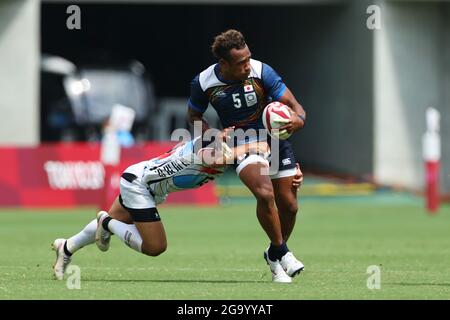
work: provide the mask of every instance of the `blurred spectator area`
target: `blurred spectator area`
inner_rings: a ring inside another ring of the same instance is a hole
[[[133,135],[142,139],[149,139],[149,116],[156,113],[156,99],[154,93],[152,81],[144,66],[138,61],[134,60],[117,62],[104,60],[100,62],[81,65],[77,66],[63,57],[42,54],[41,66],[41,141],[98,141],[101,137],[103,125],[110,115],[112,107],[116,104],[128,106],[136,112],[135,124],[133,128]]]

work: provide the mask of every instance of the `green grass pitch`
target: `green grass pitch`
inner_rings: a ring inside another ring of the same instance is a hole
[[[305,271],[290,284],[273,284],[267,264],[263,261],[262,254],[268,243],[267,239],[257,221],[253,203],[211,208],[183,207],[162,207],[160,211],[168,237],[168,251],[158,257],[148,257],[132,251],[116,238],[112,239],[110,251],[102,253],[93,245],[83,248],[74,255],[72,264],[81,267],[81,289],[68,289],[65,281],[53,281],[51,269],[55,254],[50,249],[50,244],[56,237],[68,237],[77,232],[94,217],[96,211],[88,208],[73,210],[29,210],[1,209],[0,214],[0,299],[243,299],[450,299],[450,207],[444,207],[436,216],[428,216],[420,205],[370,202],[309,200],[302,202],[296,227],[287,245],[305,263]],[[367,286],[367,268],[372,265],[380,266],[381,288],[369,290]]]

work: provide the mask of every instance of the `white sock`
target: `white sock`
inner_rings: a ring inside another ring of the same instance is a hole
[[[108,227],[110,231],[120,238],[121,241],[131,248],[141,253],[142,251],[142,243],[143,241],[137,229],[134,224],[126,224],[114,219],[113,219],[108,223]]]
[[[69,252],[73,254],[74,253],[78,250],[87,245],[91,244],[95,242],[95,236],[97,225],[97,220],[95,219],[88,224],[86,226],[82,231],[68,239],[67,240],[67,248]]]

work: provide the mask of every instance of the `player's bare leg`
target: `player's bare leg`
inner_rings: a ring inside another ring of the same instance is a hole
[[[161,221],[143,222],[134,222],[134,224],[127,224],[120,221],[103,216],[99,218],[98,230],[102,230],[99,232],[108,232],[113,233],[123,242],[132,249],[138,252],[151,256],[158,256],[166,250],[167,246],[167,242],[164,228]],[[98,247],[103,251],[100,242],[96,241]],[[101,236],[97,238],[100,240]]]
[[[273,187],[268,175],[261,175],[261,171],[266,164],[260,163],[254,163],[248,165],[241,170],[238,176],[254,195],[257,200],[257,215],[259,222],[271,241],[271,244],[268,250],[271,250],[272,259],[265,258],[272,273],[272,278],[274,282],[287,283],[291,282],[291,278],[286,273],[279,262],[283,253],[279,252],[287,251],[287,247],[283,241],[282,236],[280,222],[277,210],[275,206]]]
[[[297,210],[298,212],[297,196],[298,184],[293,180],[298,180],[298,173],[301,172],[297,164],[297,175],[285,177],[271,180],[275,191],[275,198],[278,210],[280,216],[281,226],[284,241],[287,242],[292,232],[295,225]],[[300,273],[304,268],[303,263],[296,258],[291,252],[287,252],[280,260],[280,264],[289,276],[293,277]]]
[[[111,207],[108,213],[109,216],[114,219],[122,222],[128,224],[133,224],[133,221],[131,216],[127,210],[123,208],[119,201],[118,197],[117,196]]]
[[[157,256],[166,250],[167,242],[164,227],[161,221],[133,222],[132,218],[128,211],[122,206],[117,197],[109,213],[103,212],[99,212],[98,217],[98,223],[96,239],[96,243],[100,250],[106,251],[108,246],[109,240],[107,237],[113,233],[124,243],[134,250],[150,256]]]
[[[266,164],[261,163],[254,163],[248,165],[240,171],[239,176],[241,180],[253,194],[257,201],[257,217],[262,227],[268,236],[272,244],[278,246],[282,245],[283,241],[279,216],[275,204],[274,190],[269,176],[265,175],[261,175],[261,171]]]
[[[292,232],[295,225],[298,208],[297,197],[297,187],[293,186],[293,182],[294,176],[285,177],[272,180],[273,187],[275,195],[275,200],[279,213],[283,240],[287,242]]]
[[[158,256],[166,250],[167,246],[167,241],[164,227],[161,221],[156,221],[154,222],[135,222],[135,225],[139,233],[142,238],[142,247],[141,251],[145,254],[151,256]]]

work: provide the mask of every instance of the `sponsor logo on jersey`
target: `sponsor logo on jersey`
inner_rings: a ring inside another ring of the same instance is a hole
[[[252,106],[256,104],[257,102],[257,98],[255,92],[250,92],[252,93],[245,93],[245,98],[247,106]]]
[[[284,158],[286,159],[282,159],[282,163],[283,165],[287,165],[291,164],[291,159],[289,158]]]
[[[223,91],[219,91],[214,94],[216,97],[225,97],[228,95]]]

